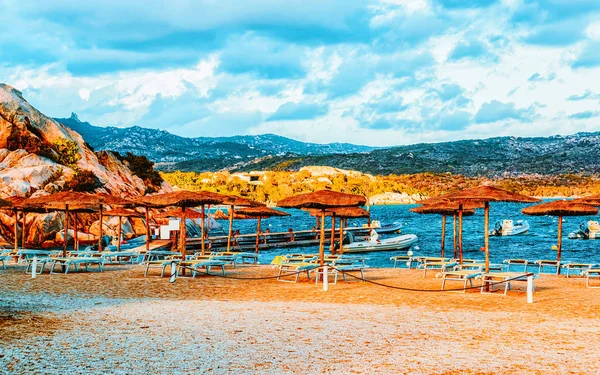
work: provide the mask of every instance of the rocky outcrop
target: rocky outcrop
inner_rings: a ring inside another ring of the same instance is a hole
[[[73,186],[73,179],[84,171],[98,179],[100,187],[95,190],[123,197],[131,197],[144,195],[148,188],[142,179],[133,174],[130,169],[110,152],[95,153],[77,132],[44,115],[28,103],[19,91],[5,84],[0,84],[0,197],[18,196],[27,197],[54,193]],[[54,239],[57,232],[62,230],[64,215],[59,212],[46,215],[38,215],[30,214],[26,227],[28,243],[35,246]],[[10,212],[0,214],[0,241],[13,242],[13,229],[14,219]],[[84,229],[88,230],[92,219],[86,217],[81,224]],[[171,187],[165,183],[159,188],[169,191]],[[23,228],[19,220],[19,231]]]

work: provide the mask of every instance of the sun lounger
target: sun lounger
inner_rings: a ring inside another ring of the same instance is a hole
[[[438,270],[442,272],[443,273],[447,271],[452,270],[459,263],[452,261],[444,261],[440,262],[427,262],[422,264],[421,266],[424,270],[424,278],[426,278],[427,272],[429,270]]]
[[[523,266],[524,268],[524,272],[527,272],[528,264],[529,266],[529,261],[525,259],[507,259],[503,261],[503,262],[507,264],[507,272],[510,272],[511,265],[516,265]]]
[[[171,259],[157,260],[147,261],[145,262],[146,266],[145,273],[144,271],[144,276],[147,277],[149,269],[152,268],[160,268],[161,270],[161,277],[163,277],[166,269],[170,265],[173,273],[173,267],[176,267],[179,262],[181,262],[180,258],[177,259],[173,258]]]
[[[581,276],[585,276],[585,271],[589,269],[593,268],[597,265],[594,264],[584,263],[566,263],[568,264],[564,264],[560,267],[567,270],[566,275],[568,279],[571,275],[571,271],[575,271],[576,273],[577,274]]]
[[[416,263],[416,258],[409,256],[402,255],[400,256],[395,256],[390,258],[390,260],[394,261],[394,268],[397,268],[398,263],[402,264],[406,264],[409,269],[412,269],[413,263]]]
[[[519,281],[520,282],[528,282],[528,278],[534,274],[531,273],[505,272],[501,273],[489,273],[481,275],[482,281],[481,293],[490,293],[492,289],[495,284],[502,283],[498,285],[504,285],[504,295],[506,295],[508,290],[511,290],[512,286],[511,283]],[[487,288],[490,291],[486,291]]]
[[[0,255],[0,262],[2,265],[2,269],[6,270],[6,266],[5,262],[11,258],[11,256],[7,255]]]
[[[217,267],[221,269],[222,275],[225,275],[225,266],[228,262],[218,260],[210,259],[203,259],[199,260],[188,260],[177,263],[176,275],[179,276],[180,269],[189,269],[192,273],[192,278],[196,277],[197,273],[211,274],[211,270],[213,267]],[[203,267],[207,271],[201,271]]]
[[[95,257],[69,257],[65,258],[52,258],[52,263],[50,271],[52,275],[57,264],[64,267],[64,274],[67,274],[71,266],[73,266],[77,272],[80,266],[84,265],[86,271],[89,271],[89,265],[97,265],[100,273],[103,271],[104,259]]]
[[[283,282],[292,282],[297,283],[300,273],[306,272],[308,278],[310,279],[310,272],[318,268],[320,264],[313,262],[287,262],[279,265],[279,270],[277,280]],[[295,273],[295,277],[294,281],[288,280],[282,278]]]
[[[589,288],[600,288],[600,284],[592,286],[590,286],[590,280],[593,279],[600,279],[600,268],[594,267],[595,268],[590,268],[584,271],[584,274],[586,278],[586,287]]]
[[[347,274],[352,273],[360,273],[360,279],[357,277],[351,277],[359,281],[365,281],[364,272],[365,269],[369,268],[365,263],[365,258],[339,258],[331,263],[332,271],[334,275],[334,284],[337,284],[338,276],[341,273],[344,281],[347,281]],[[319,279],[317,276],[317,284]],[[321,270],[320,268],[317,272]]]
[[[220,255],[225,255],[232,256],[236,257],[236,263],[247,264],[256,264],[258,261],[258,254],[254,253],[244,252],[221,252],[217,254]]]
[[[21,256],[27,264],[25,271],[25,273],[29,273],[32,267],[34,258],[37,259],[37,264],[38,274],[42,273],[46,265],[47,264],[51,263],[54,258],[51,256],[58,254],[58,251],[34,250],[23,249],[17,252],[17,256]]]
[[[467,283],[469,282],[471,287],[473,287],[473,280],[483,274],[480,270],[451,270],[443,273],[442,278],[442,284],[441,289],[445,291],[445,285],[446,281],[458,281],[463,282],[463,292],[465,292],[467,287]]]
[[[559,274],[559,272],[561,264],[559,261],[553,260],[536,260],[534,263],[538,265],[538,273],[543,273],[544,269],[544,267],[548,267],[555,268],[556,270],[555,274]]]

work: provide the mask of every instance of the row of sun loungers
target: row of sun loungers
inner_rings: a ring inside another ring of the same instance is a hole
[[[318,283],[325,275],[323,269],[321,268],[318,256],[311,254],[289,254],[291,255],[278,257],[274,262],[278,265],[278,271],[277,280],[283,282],[293,282],[297,284],[300,274],[306,273],[308,279],[310,279],[311,272],[315,274],[315,282]],[[365,258],[352,257],[348,256],[339,255],[337,256],[326,256],[325,263],[332,269],[328,273],[327,277],[333,277],[334,284],[336,284],[340,273],[345,281],[349,280],[346,275],[354,273],[360,274],[360,278],[357,276],[352,279],[365,280],[364,271],[368,267],[365,263]],[[292,280],[288,279],[290,275],[294,278]]]

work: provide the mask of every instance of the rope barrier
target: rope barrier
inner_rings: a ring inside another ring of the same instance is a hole
[[[483,286],[476,286],[452,289],[446,289],[442,290],[434,289],[419,289],[402,287],[380,283],[350,274],[348,271],[339,270],[332,266],[327,266],[332,270],[342,273],[342,274],[374,285],[391,289],[413,292],[425,292],[430,293],[451,292],[481,289]],[[267,277],[239,277],[224,275],[214,274],[206,272],[196,271],[211,276],[228,279],[239,280],[261,280],[276,279],[288,276],[294,276],[305,272],[319,269],[325,266],[317,266],[317,267],[306,270]],[[520,279],[523,276],[518,276],[513,278],[491,283],[487,283],[487,286],[491,287],[508,283],[512,281]]]

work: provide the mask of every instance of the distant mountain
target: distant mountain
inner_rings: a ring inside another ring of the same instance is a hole
[[[479,140],[467,140],[452,142],[410,145],[383,149],[339,143],[325,144],[305,143],[272,134],[251,136],[184,138],[164,131],[135,127],[126,128],[96,127],[80,121],[74,113],[70,118],[56,120],[78,131],[90,145],[99,150],[107,150],[144,155],[157,163],[157,168],[164,171],[176,170],[191,171],[214,171],[224,169],[232,171],[267,170],[297,170],[301,167],[315,165],[330,166],[373,174],[407,174],[427,172],[440,173],[450,172],[467,176],[485,176],[489,177],[530,174],[550,175],[571,173],[600,174],[600,132],[535,138],[501,137]]]
[[[143,155],[157,163],[157,169],[163,170],[212,171],[240,166],[254,160],[270,156],[278,157],[285,156],[292,157],[316,155],[359,153],[373,151],[374,147],[363,146],[344,143],[316,144],[302,142],[272,134],[249,136],[187,138],[174,135],[166,131],[144,128],[136,126],[126,128],[108,127],[98,127],[82,121],[73,113],[70,118],[57,118],[56,120],[81,134],[88,144],[97,150],[108,150],[123,153],[129,152],[139,155]]]
[[[297,170],[304,166],[316,165],[331,166],[374,174],[409,174],[426,172],[441,173],[450,172],[467,176],[478,176],[497,177],[530,174],[550,175],[576,173],[591,174],[600,174],[600,132],[593,133],[580,133],[572,135],[533,138],[501,137],[482,140],[467,140],[443,143],[421,144],[375,150],[369,153],[360,154],[313,156],[293,158],[287,157],[269,157],[239,168],[239,170]]]

